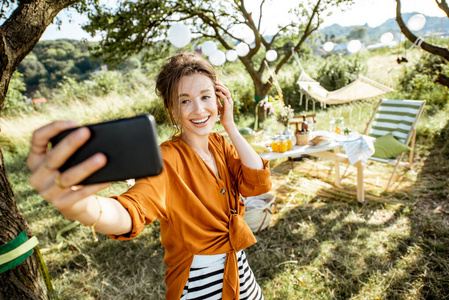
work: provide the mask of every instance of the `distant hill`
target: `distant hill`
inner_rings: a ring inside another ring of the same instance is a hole
[[[71,77],[78,81],[87,79],[94,70],[100,67],[102,63],[101,59],[97,59],[93,58],[88,48],[95,43],[66,39],[52,41],[40,41],[21,63],[18,67],[18,71],[23,74],[23,78],[27,88],[27,95],[32,96],[35,90],[47,88],[53,88],[63,81],[64,77]]]
[[[337,24],[332,25],[319,30],[319,32],[328,37],[334,36],[335,38],[342,37],[346,38],[354,27],[366,27],[366,36],[362,41],[366,44],[378,43],[380,38],[383,33],[390,32],[394,34],[396,41],[400,41],[405,39],[402,35],[394,17],[386,21],[382,24],[376,27],[370,27],[366,24],[361,26],[341,26]],[[417,35],[427,37],[439,33],[449,35],[449,18],[443,17],[432,17],[426,16],[426,24],[422,30],[416,32]],[[404,13],[403,16],[404,21],[406,22],[414,15],[419,12],[414,12],[412,13]]]

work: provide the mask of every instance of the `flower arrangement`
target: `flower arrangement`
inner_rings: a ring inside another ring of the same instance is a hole
[[[277,121],[285,126],[288,126],[290,121],[293,117],[294,116],[294,112],[290,105],[286,106],[284,105],[276,112],[277,120]]]
[[[267,100],[264,100],[260,102],[260,106],[264,108],[265,111],[267,111],[268,115],[274,115],[277,121],[282,124],[282,125],[287,126],[294,115],[294,111],[289,104],[287,107],[282,101],[281,102],[279,96],[274,96],[276,97],[269,96]]]

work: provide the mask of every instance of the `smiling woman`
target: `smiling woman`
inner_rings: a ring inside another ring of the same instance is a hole
[[[181,121],[182,127],[184,131],[184,136],[191,134],[194,135],[200,135],[209,134],[214,124],[217,120],[218,112],[217,99],[215,93],[215,87],[213,82],[206,76],[198,74],[194,74],[194,75],[182,77],[179,83],[179,97]]]
[[[169,59],[158,75],[156,88],[173,123],[179,130],[172,139],[160,145],[164,167],[160,175],[136,180],[135,185],[121,195],[109,197],[94,196],[106,185],[73,186],[106,164],[105,156],[97,154],[83,162],[61,173],[58,169],[89,137],[89,131],[81,129],[75,131],[62,140],[57,147],[47,152],[48,140],[63,130],[75,126],[70,122],[56,122],[35,131],[27,163],[32,172],[30,183],[67,218],[78,220],[113,239],[124,240],[135,238],[142,232],[143,227],[159,219],[161,230],[161,242],[165,249],[167,299],[184,299],[203,298],[207,295],[209,299],[263,299],[262,292],[246,259],[244,249],[254,244],[257,240],[243,218],[245,206],[240,197],[258,196],[272,189],[268,161],[262,159],[240,134],[234,122],[233,103],[229,89],[217,80],[215,71],[208,61],[193,53],[181,53]],[[211,132],[218,117],[233,144],[228,143],[223,136]]]

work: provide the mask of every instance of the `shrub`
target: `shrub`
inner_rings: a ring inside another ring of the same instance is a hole
[[[281,73],[276,77],[282,90],[283,97],[284,99],[284,103],[291,106],[297,112],[301,110],[300,105],[299,107],[300,101],[300,89],[297,83],[301,71],[299,69],[295,64],[289,65],[284,66]],[[277,95],[276,87],[272,87],[270,91],[270,95]]]
[[[100,71],[100,72],[92,76],[91,80],[93,81],[92,91],[94,95],[99,96],[106,95],[113,91],[119,92],[121,87],[123,87],[122,82],[123,84],[123,76],[121,72],[115,71]]]
[[[364,61],[359,55],[345,56],[336,55],[332,55],[327,58],[322,65],[318,68],[316,77],[322,86],[329,91],[333,91],[343,87],[357,79],[358,75],[365,73],[367,69],[366,65]]]
[[[449,69],[445,62],[441,57],[424,52],[420,57],[418,61],[413,65],[404,69],[404,75],[399,80],[399,84],[403,93],[403,96],[408,99],[422,100],[427,100],[427,106],[435,106],[440,108],[448,102],[448,94],[447,87],[434,83],[439,73],[443,73],[449,71]]]
[[[5,115],[15,115],[24,112],[31,111],[33,107],[25,102],[26,97],[21,93],[26,90],[26,86],[22,80],[23,75],[16,71],[10,81],[8,91],[5,100],[3,110],[2,110]]]
[[[62,82],[58,84],[59,88],[55,92],[56,101],[63,103],[77,99],[84,101],[89,101],[94,96],[100,97],[108,95],[112,92],[116,92],[120,94],[130,93],[140,87],[148,88],[150,86],[150,82],[140,70],[136,70],[124,75],[120,72],[116,71],[100,71],[99,73],[91,75],[91,79],[80,82],[76,81],[74,78],[65,76]]]
[[[235,111],[240,114],[254,114],[255,105],[254,96],[254,85],[248,73],[244,69],[243,64],[235,62],[237,63],[230,63],[229,65],[225,65],[222,71],[222,78],[220,78],[230,90],[233,97]]]
[[[73,78],[64,76],[63,81],[57,85],[60,87],[55,91],[56,97],[59,102],[66,103],[72,100],[78,99],[83,100],[88,100],[90,93],[89,88],[89,84],[86,82],[78,82]]]

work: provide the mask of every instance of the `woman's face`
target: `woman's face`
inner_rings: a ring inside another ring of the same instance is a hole
[[[185,76],[180,79],[178,87],[178,92],[180,112],[181,122],[183,130],[183,134],[188,135],[194,135],[201,136],[209,134],[217,120],[218,113],[217,104],[217,100],[215,92],[215,85],[209,77],[201,74],[192,74],[194,75]]]

